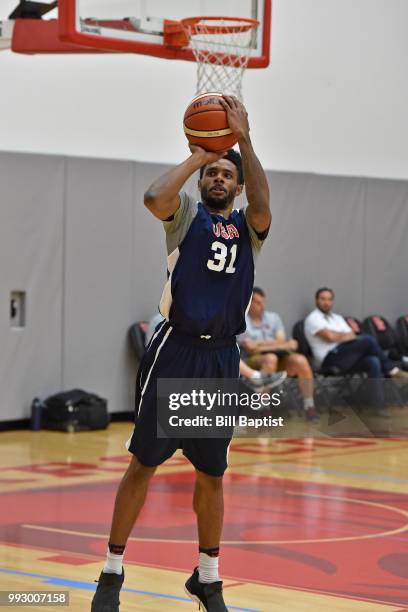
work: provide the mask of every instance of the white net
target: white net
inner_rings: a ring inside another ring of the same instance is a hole
[[[225,20],[221,18],[214,20],[208,20],[204,18],[194,25],[183,24],[197,63],[197,86],[196,95],[211,91],[218,91],[230,95],[234,95],[242,101],[242,81],[244,73],[247,67],[256,34],[257,22],[248,20]]]

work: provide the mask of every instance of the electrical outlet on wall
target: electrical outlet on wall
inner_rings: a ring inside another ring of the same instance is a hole
[[[10,295],[10,326],[13,328],[21,328],[25,327],[26,311],[26,293],[23,291],[12,291]]]

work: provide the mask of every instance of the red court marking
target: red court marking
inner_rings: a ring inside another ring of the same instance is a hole
[[[34,464],[18,466],[5,469],[21,472],[27,472],[52,476],[60,478],[72,478],[93,476],[96,474],[102,474],[111,472],[122,475],[124,471],[123,465],[112,467],[103,464],[101,465],[88,463],[70,462],[47,462],[49,463]],[[184,458],[176,457],[167,461],[165,465],[169,467],[183,465],[190,462]],[[130,459],[126,457],[119,456],[110,458],[101,458],[101,461],[109,461],[123,463],[129,463]],[[25,482],[21,480],[16,480],[16,482]]]
[[[398,446],[386,448],[383,447],[379,449],[377,443],[376,446],[369,448],[364,448],[353,450],[348,450],[346,456],[349,457],[353,455],[370,454],[378,452],[394,452],[397,450],[401,450],[408,449],[408,444],[399,444]],[[312,460],[316,458],[320,461],[320,458],[324,458],[337,457],[345,454],[340,450],[338,452],[318,453],[320,454],[316,457],[311,456],[310,459]],[[304,456],[299,458],[294,458],[295,463],[297,461],[303,462]],[[386,440],[382,439],[380,440],[383,442]]]
[[[54,476],[61,478],[68,478],[80,476],[88,476],[94,474],[98,469],[97,465],[93,464],[74,462],[49,462],[47,463],[18,466],[11,468],[16,471],[29,472]]]
[[[262,448],[256,443],[252,444],[236,444],[231,446],[230,452],[234,452],[246,454],[264,455],[266,456],[285,455],[290,454],[307,452],[308,453],[313,451],[314,449],[309,446],[300,445],[300,444],[291,448],[286,448],[275,450],[268,448]]]
[[[359,440],[347,439],[315,439],[313,442],[313,446],[317,448],[338,448],[345,449],[358,447],[362,447],[373,446],[377,444],[375,441],[371,441],[358,439]]]
[[[0,483],[9,484],[19,484],[24,483],[39,482],[35,479],[13,479],[1,478],[0,481]]]
[[[106,456],[100,457],[100,461],[109,462],[117,462],[123,464],[129,464],[131,456],[127,455],[121,455],[117,456]],[[172,466],[177,466],[191,463],[183,456],[178,456],[176,457],[172,457],[165,462],[165,467]]]
[[[54,556],[43,557],[38,560],[43,561],[49,561],[63,564],[74,565],[74,566],[88,564],[90,562],[89,558],[84,558],[66,555],[52,555]]]
[[[313,448],[309,446],[300,452],[296,448],[293,452],[284,450],[283,452],[271,451],[268,449],[259,449],[256,451],[256,445],[254,445],[254,451],[246,451],[244,445],[239,445],[237,452],[245,454],[245,453],[258,455],[273,456],[277,458],[280,456],[286,458],[287,455],[292,455],[291,462],[300,463],[313,463],[315,459],[327,458],[340,456],[344,454],[341,448],[337,452],[329,452],[325,453],[321,452],[317,455],[314,454]],[[357,455],[371,453],[380,451],[384,452],[394,451],[408,448],[408,444],[399,444],[393,447],[385,448],[378,449],[378,442],[375,442],[375,446],[368,448],[361,448],[357,450],[347,450],[347,457],[357,454]],[[237,448],[232,445],[231,448],[231,452],[234,452]],[[381,438],[381,442],[385,442],[389,440]],[[305,456],[303,453],[309,452],[309,456]]]
[[[19,543],[6,542],[7,546],[25,550],[25,549],[43,553],[48,556],[52,553],[58,553],[60,554],[55,556],[66,556],[64,550],[58,550],[53,544],[52,549],[48,548],[43,544],[42,546],[38,544],[32,546],[26,543],[22,545]],[[96,561],[101,561],[100,554],[84,554],[80,555],[74,555],[84,559],[86,558],[88,559],[87,563],[92,563]]]
[[[224,486],[226,511],[221,562],[223,574],[239,582],[256,582],[400,606],[407,606],[408,537],[406,531],[382,537],[377,534],[404,528],[408,520],[408,497],[401,494],[275,478],[235,474],[230,472]],[[104,556],[117,482],[98,482],[0,494],[0,538],[3,542],[32,548],[46,546],[58,556]],[[132,535],[139,540],[128,543],[126,558],[128,562],[177,569],[188,573],[197,559],[196,522],[191,508],[194,474],[190,471],[176,474],[160,474],[153,479],[145,508]],[[59,530],[73,531],[77,534],[64,533]]]
[[[124,474],[124,470],[123,466],[117,467],[109,467],[104,465],[100,466],[96,464],[65,462],[48,462],[50,463],[35,464],[27,466],[17,466],[11,469],[15,471],[28,472],[32,472],[43,475],[47,475],[62,478],[75,478],[85,476],[91,476],[100,473],[112,472],[120,474]]]
[[[333,449],[348,449],[358,447],[376,446],[377,442],[365,440],[343,439],[314,439],[310,442],[306,440],[298,439],[287,439],[283,440],[279,440],[277,444],[278,449],[264,448],[260,447],[258,443],[248,444],[232,444],[231,451],[235,452],[264,455],[272,455],[270,456],[304,453],[308,452],[312,453],[322,448]]]
[[[129,463],[131,458],[127,455],[120,455],[116,456],[104,456],[100,457],[100,461],[104,461],[122,463],[127,464]]]

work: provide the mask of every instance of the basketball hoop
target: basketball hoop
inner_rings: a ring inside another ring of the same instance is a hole
[[[242,101],[242,81],[244,73],[247,67],[259,23],[256,19],[236,17],[226,17],[203,16],[182,19],[178,24],[174,22],[169,24],[167,41],[165,27],[165,44],[175,47],[189,46],[193,53],[197,64],[197,84],[196,95],[207,92],[216,91],[236,96]]]

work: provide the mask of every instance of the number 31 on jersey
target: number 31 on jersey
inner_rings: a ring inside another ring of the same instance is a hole
[[[224,271],[227,273],[234,273],[235,271],[234,264],[236,259],[237,251],[237,244],[233,244],[230,249],[223,243],[216,241],[211,244],[211,249],[214,253],[213,259],[209,259],[207,262],[207,267],[211,270],[216,272],[220,272]],[[225,267],[227,263],[227,258],[229,261],[227,267]]]

